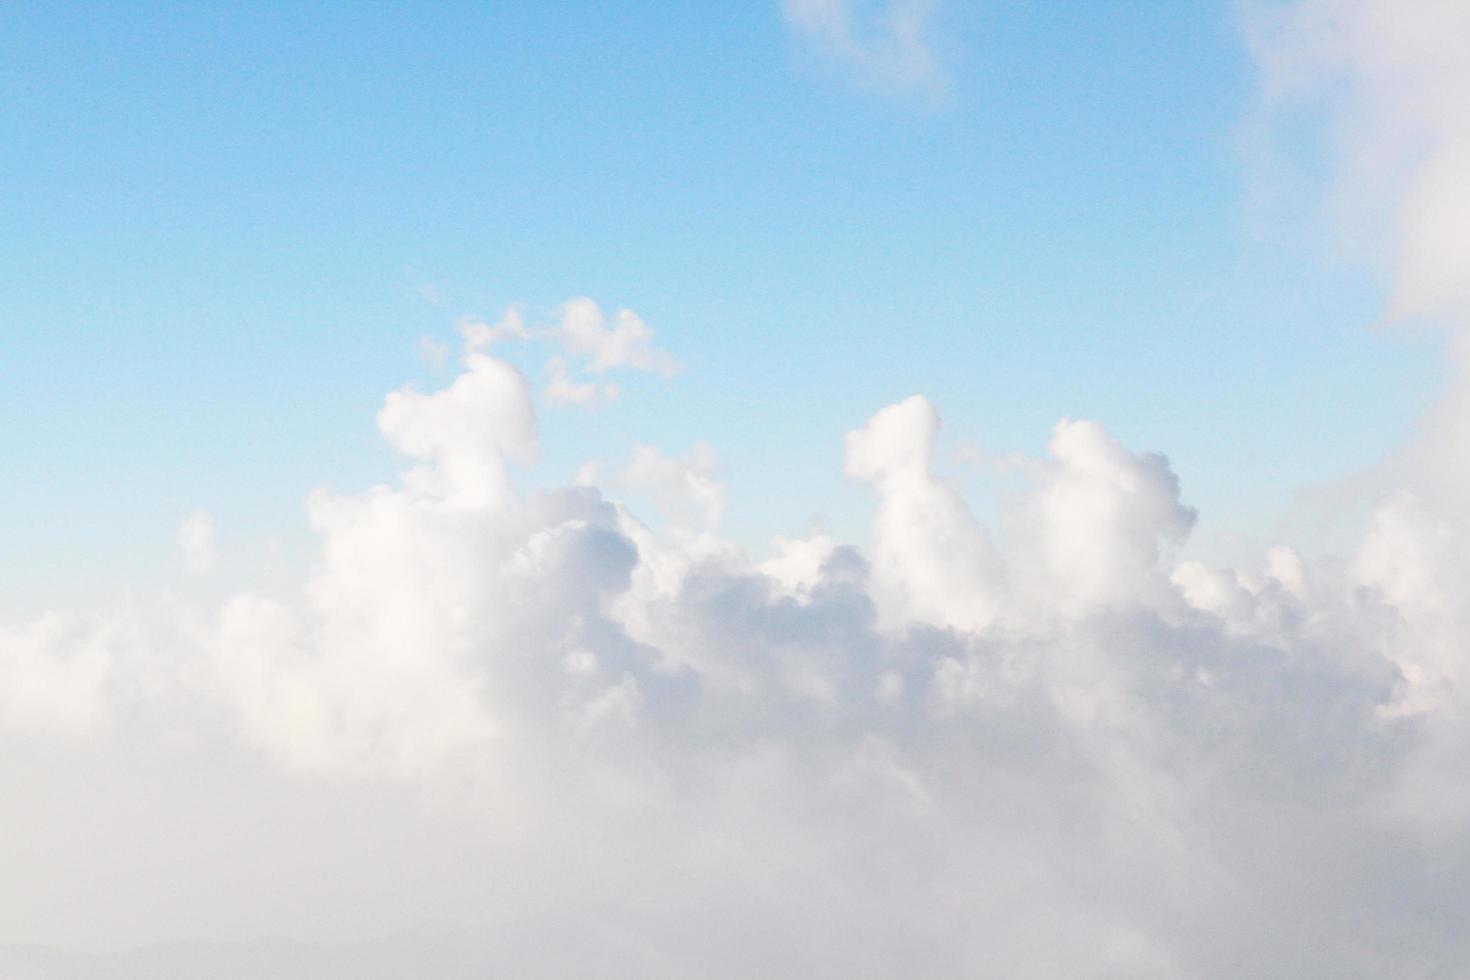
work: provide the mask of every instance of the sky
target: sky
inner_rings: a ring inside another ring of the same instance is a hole
[[[840,474],[840,436],[877,407],[920,390],[945,409],[947,450],[965,456],[1039,452],[1058,417],[1100,418],[1129,442],[1170,455],[1207,520],[1195,544],[1211,548],[1279,533],[1292,496],[1366,468],[1401,439],[1442,379],[1434,344],[1380,331],[1382,278],[1341,254],[1327,222],[1308,228],[1296,199],[1269,201],[1248,129],[1260,110],[1257,74],[1232,7],[1212,4],[915,5],[925,59],[916,69],[887,65],[880,4],[854,7],[856,42],[878,51],[871,64],[836,51],[769,3],[723,5],[382,5],[305,10],[293,5],[9,5],[5,14],[0,311],[12,370],[0,402],[5,453],[26,469],[4,489],[5,589],[28,612],[83,584],[102,590],[142,562],[161,569],[178,515],[203,506],[242,533],[300,535],[300,502],[315,485],[362,486],[393,475],[370,418],[384,390],[446,379],[418,354],[423,337],[452,347],[459,317],[496,320],[512,303],[543,319],[572,296],[638,312],[685,367],[674,379],[625,379],[626,396],[598,411],[546,410],[537,480],[567,480],[587,460],[624,458],[640,443],[682,454],[701,441],[714,447],[733,501],[727,532],[751,549],[820,524],[856,541],[866,532],[866,500]],[[543,369],[541,353],[508,352],[531,375]]]
[[[7,4],[0,19],[0,416],[0,772],[0,969],[24,977],[718,976],[1465,977],[1470,896],[1470,698],[1470,251],[1470,18],[1457,0],[1042,4],[944,0],[775,0],[742,4]]]

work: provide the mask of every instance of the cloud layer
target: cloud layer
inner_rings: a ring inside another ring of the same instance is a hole
[[[1401,494],[1382,505],[1350,561],[1313,560],[1276,548],[1254,569],[1217,569],[1171,559],[1194,519],[1164,458],[1129,451],[1094,422],[1063,421],[997,528],[983,528],[931,465],[940,414],[920,395],[881,410],[847,437],[847,468],[876,498],[871,553],[821,537],[777,542],[770,557],[752,559],[714,533],[724,503],[706,450],[682,461],[641,449],[613,482],[655,491],[672,517],[653,527],[592,485],[517,493],[508,474],[536,448],[528,380],[468,341],[458,376],[441,391],[389,394],[378,427],[410,463],[397,483],[350,495],[320,489],[307,502],[318,557],[300,589],[241,593],[212,608],[161,598],[156,607],[85,616],[58,613],[0,633],[0,727],[20,756],[82,752],[150,780],[181,780],[196,766],[244,767],[258,786],[326,795],[316,806],[347,822],[363,794],[393,798],[393,825],[341,830],[430,848],[437,877],[394,895],[402,868],[359,868],[357,881],[307,886],[330,902],[366,886],[386,923],[469,916],[461,931],[403,940],[438,971],[459,955],[523,975],[582,975],[594,962],[645,975],[961,975],[1172,976],[1433,975],[1470,954],[1459,926],[1470,888],[1464,636],[1470,635],[1465,529]],[[213,891],[182,849],[163,847],[135,872],[144,890],[170,883],[223,932],[239,899]],[[247,920],[311,937],[320,927],[264,890]],[[323,859],[287,868],[297,844],[254,840],[288,892]],[[230,820],[312,820],[310,807],[283,815],[249,793]],[[175,936],[184,925],[166,903],[139,925],[142,935]],[[118,807],[106,787],[40,798]],[[353,964],[374,959],[352,946],[298,953]],[[191,826],[201,838],[230,833],[218,813]],[[361,933],[375,917],[360,911],[341,926]],[[405,860],[348,848],[354,862]]]

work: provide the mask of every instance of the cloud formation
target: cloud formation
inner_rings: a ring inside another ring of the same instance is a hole
[[[646,447],[613,474],[611,495],[589,485],[518,493],[509,473],[535,453],[535,421],[528,379],[466,338],[460,374],[439,392],[394,391],[377,416],[382,434],[409,462],[396,484],[350,494],[319,489],[307,502],[318,553],[304,584],[239,593],[214,606],[161,597],[153,608],[47,616],[0,633],[0,725],[13,752],[87,752],[124,768],[166,782],[205,766],[248,770],[258,789],[193,828],[205,837],[271,814],[264,787],[345,822],[365,791],[396,801],[352,833],[431,854],[411,873],[380,852],[348,846],[344,858],[368,863],[350,883],[310,886],[319,900],[354,908],[364,888],[380,907],[348,916],[343,931],[362,936],[373,921],[408,927],[447,907],[467,922],[400,933],[393,950],[442,975],[494,967],[529,976],[580,975],[597,963],[648,976],[869,975],[1263,976],[1425,974],[1470,956],[1459,923],[1470,899],[1465,750],[1470,744],[1462,637],[1470,634],[1465,529],[1400,495],[1384,503],[1350,561],[1314,560],[1277,548],[1251,569],[1215,569],[1171,557],[1194,521],[1166,459],[1127,450],[1095,422],[1063,421],[996,528],[984,528],[931,466],[940,413],[920,395],[881,410],[846,438],[846,470],[876,495],[872,553],[823,537],[783,541],[754,558],[715,534],[725,502],[708,448],[678,460]],[[332,862],[281,840],[251,844],[282,876],[246,916],[178,846],[163,846],[135,876],[188,897],[189,913],[162,903],[139,932],[176,937],[201,914],[221,932],[243,919],[311,938],[319,926],[278,897]],[[214,955],[219,976],[283,956],[272,974],[372,976],[373,946],[259,948],[249,945],[141,952],[160,976]],[[669,516],[650,525],[616,498],[618,486],[650,495]],[[60,792],[42,782],[41,807],[83,797],[104,812],[117,788]],[[58,953],[36,975],[87,975]],[[84,914],[60,921],[85,934]]]
[[[458,374],[440,390],[389,393],[376,421],[406,466],[393,484],[309,496],[315,556],[304,573],[211,601],[170,591],[112,609],[58,611],[0,629],[0,743],[14,788],[0,824],[1,937],[100,947],[185,939],[293,935],[313,942],[166,943],[100,959],[24,946],[0,952],[0,971],[38,978],[117,976],[635,976],[1454,977],[1470,962],[1470,541],[1465,372],[1409,450],[1350,553],[1334,558],[1274,547],[1243,568],[1219,568],[1178,557],[1196,519],[1166,458],[1123,445],[1097,421],[1061,420],[1042,458],[1022,462],[1024,489],[986,526],[934,466],[941,411],[921,394],[879,409],[845,437],[845,469],[875,500],[869,547],[820,536],[778,540],[753,556],[718,534],[727,501],[712,448],[677,457],[651,446],[568,487],[522,489],[538,446],[534,386],[494,346],[543,336],[589,383],[616,368],[674,371],[641,319],[574,299],[549,327],[464,324]],[[1432,96],[1457,84],[1453,57],[1428,57],[1462,26],[1454,4],[1403,27],[1387,5],[1311,3],[1276,12],[1256,44],[1274,86],[1347,78],[1329,111],[1345,135],[1341,180],[1357,180],[1375,126],[1408,126],[1422,138],[1372,191],[1398,231],[1388,257],[1398,305],[1462,335],[1470,279],[1457,256],[1459,185],[1440,176],[1458,158],[1459,116]],[[207,523],[190,517],[179,535],[184,553],[210,549]]]
[[[557,351],[547,358],[542,369],[547,381],[541,394],[549,406],[590,406],[612,402],[621,394],[618,384],[604,379],[610,372],[642,372],[670,378],[683,368],[678,359],[655,343],[653,329],[633,311],[621,308],[609,317],[592,299],[576,296],[557,307],[554,320],[543,324],[527,324],[523,306],[513,304],[493,325],[475,317],[463,317],[456,323],[465,358],[485,354],[498,346],[513,343],[534,343]],[[425,337],[419,342],[420,353],[437,366],[447,360],[449,351],[438,339]]]
[[[590,373],[601,375],[610,369],[622,367],[669,376],[678,371],[679,365],[674,356],[654,346],[652,329],[635,313],[627,309],[620,310],[613,316],[611,326],[608,318],[591,299],[575,298],[562,305],[560,323],[553,331],[554,338],[572,354],[586,357]]]

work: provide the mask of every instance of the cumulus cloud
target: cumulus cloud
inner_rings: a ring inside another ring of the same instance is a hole
[[[849,434],[846,441],[847,475],[872,484],[878,500],[873,536],[880,606],[890,620],[899,621],[912,617],[934,625],[973,628],[986,626],[997,616],[998,562],[986,533],[975,524],[959,494],[933,475],[931,458],[939,424],[938,411],[920,395],[879,411],[864,428]]]
[[[569,353],[587,358],[589,371],[594,374],[602,374],[613,368],[627,368],[669,376],[679,369],[678,361],[670,354],[654,345],[652,329],[636,313],[627,309],[618,310],[610,320],[593,300],[583,297],[570,300],[562,305],[560,321],[552,335]]]
[[[789,28],[820,57],[863,80],[904,89],[936,90],[943,82],[943,74],[931,40],[934,5],[933,0],[784,0],[781,11]]]
[[[1217,569],[1173,558],[1194,519],[1165,458],[1129,451],[1095,422],[1060,422],[1044,457],[1024,465],[1028,489],[987,529],[933,469],[939,411],[921,396],[882,409],[847,436],[847,472],[876,496],[871,554],[825,536],[781,540],[754,557],[716,535],[726,497],[707,446],[678,459],[646,446],[596,484],[518,492],[509,471],[533,457],[536,431],[527,378],[492,355],[472,349],[443,390],[391,392],[378,416],[382,433],[409,462],[396,484],[349,493],[320,489],[307,502],[318,553],[302,585],[270,583],[204,607],[161,596],[151,608],[53,615],[0,632],[0,732],[20,758],[84,750],[166,794],[210,769],[249,772],[246,796],[205,781],[192,833],[236,838],[240,820],[337,821],[349,844],[296,846],[294,833],[247,838],[251,859],[279,869],[271,881],[221,895],[219,857],[161,841],[127,887],[175,895],[119,934],[102,913],[26,911],[26,890],[71,872],[17,860],[3,912],[22,927],[133,940],[209,929],[326,937],[310,908],[337,908],[346,936],[394,932],[393,951],[447,977],[495,968],[530,976],[580,975],[596,965],[641,975],[864,974],[1232,977],[1417,973],[1470,956],[1459,924],[1467,906],[1444,883],[1470,881],[1464,753],[1470,742],[1461,638],[1470,630],[1464,532],[1404,495],[1387,503],[1348,562],[1273,551],[1252,569]],[[136,955],[156,974],[372,976],[376,939],[366,945],[161,947]],[[158,814],[117,784],[58,787],[36,780],[31,806],[67,813],[42,846],[82,826],[116,848]],[[5,954],[40,976],[86,976],[86,962],[21,950]],[[664,516],[649,522],[618,497],[625,491],[651,500]],[[462,925],[414,926],[450,907]],[[306,907],[282,899],[300,887],[313,897]]]

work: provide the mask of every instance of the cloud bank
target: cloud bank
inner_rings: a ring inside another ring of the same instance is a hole
[[[320,489],[306,503],[317,548],[306,573],[211,602],[169,592],[116,609],[56,612],[0,629],[0,747],[13,787],[0,825],[0,939],[46,944],[7,948],[0,965],[17,977],[543,976],[1460,977],[1470,960],[1470,540],[1464,372],[1405,456],[1351,553],[1333,558],[1273,547],[1247,568],[1216,568],[1178,557],[1196,519],[1166,458],[1125,446],[1093,420],[1059,421],[1043,457],[1024,464],[1025,488],[984,525],[933,465],[942,414],[921,394],[878,410],[845,438],[845,471],[873,497],[872,540],[863,548],[823,536],[778,540],[756,556],[719,537],[727,500],[711,448],[675,457],[651,446],[568,487],[518,489],[537,448],[534,385],[492,350],[530,333],[517,314],[496,326],[465,324],[457,376],[439,391],[390,393],[376,421],[405,466],[396,482],[354,493]],[[1459,59],[1398,56],[1461,29],[1457,7],[1425,8],[1411,34],[1380,4],[1310,4],[1272,13],[1255,40],[1272,86],[1343,76],[1353,84],[1329,109],[1343,135],[1340,180],[1358,181],[1375,119],[1415,128],[1417,149],[1373,190],[1398,233],[1389,257],[1397,305],[1463,336],[1470,276],[1461,260],[1460,183],[1447,179],[1465,133],[1457,109],[1422,105],[1421,95],[1460,84]],[[591,384],[614,367],[670,372],[642,320],[573,300],[547,334]],[[196,514],[179,531],[185,561],[203,571],[215,560],[211,520]],[[637,513],[623,493],[644,494],[657,510]],[[144,947],[98,958],[70,949]]]
[[[998,528],[983,528],[931,465],[940,414],[921,395],[881,410],[847,437],[847,472],[875,497],[871,553],[822,537],[784,541],[756,560],[716,535],[723,498],[703,451],[681,461],[641,449],[612,482],[654,489],[672,516],[654,527],[593,485],[517,493],[509,473],[536,448],[530,383],[513,367],[467,344],[458,376],[439,392],[389,394],[377,422],[409,463],[397,483],[349,495],[321,489],[307,503],[318,556],[300,589],[238,593],[215,607],[162,598],[154,607],[88,615],[56,613],[0,633],[0,722],[8,749],[31,766],[76,755],[185,799],[199,769],[243,770],[253,790],[190,823],[191,845],[158,842],[126,886],[188,899],[189,914],[165,901],[118,939],[176,938],[190,921],[322,938],[322,923],[282,896],[298,887],[347,909],[343,933],[469,916],[459,925],[382,941],[441,976],[460,962],[527,975],[584,975],[598,963],[640,975],[1433,976],[1470,955],[1460,924],[1469,887],[1466,669],[1470,573],[1464,528],[1399,495],[1380,508],[1349,561],[1313,560],[1276,548],[1253,569],[1216,569],[1171,558],[1195,520],[1165,459],[1124,448],[1097,423],[1063,420]],[[286,958],[256,975],[373,975],[374,945],[162,947],[134,954],[160,972],[216,955],[221,975]],[[70,812],[62,822],[121,845],[158,813],[113,785],[51,787],[49,774],[32,805],[118,810],[122,827]],[[292,828],[307,840],[246,837],[274,878],[218,890],[214,846],[254,820]],[[31,951],[36,976],[86,975],[87,967]],[[59,926],[110,931],[73,909]],[[357,810],[379,796],[393,801],[388,815]],[[11,886],[39,886],[23,860]]]

